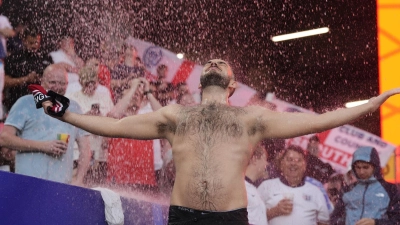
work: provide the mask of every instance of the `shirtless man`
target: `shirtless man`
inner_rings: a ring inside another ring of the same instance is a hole
[[[110,137],[117,137],[139,139],[167,139],[173,147],[173,158],[176,169],[176,178],[170,202],[169,224],[189,224],[193,222],[200,224],[248,224],[246,207],[247,202],[244,178],[246,169],[254,146],[264,138],[289,138],[319,132],[345,124],[374,111],[389,97],[400,93],[400,88],[391,90],[371,99],[368,103],[357,107],[339,110],[318,115],[301,113],[285,113],[275,112],[259,106],[237,107],[229,106],[228,99],[233,93],[237,85],[231,68],[228,63],[220,59],[214,59],[207,62],[204,67],[201,75],[199,87],[202,91],[202,101],[200,105],[193,106],[169,105],[151,113],[131,116],[121,119],[108,118],[76,114],[68,111],[59,119],[95,134]],[[46,112],[51,103],[47,101],[42,104]]]

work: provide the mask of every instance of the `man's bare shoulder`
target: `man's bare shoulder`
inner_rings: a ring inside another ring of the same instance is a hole
[[[172,105],[168,105],[161,108],[156,111],[157,112],[161,114],[169,120],[172,121],[176,121],[178,114],[182,111],[183,107],[183,106],[176,104],[170,104]]]

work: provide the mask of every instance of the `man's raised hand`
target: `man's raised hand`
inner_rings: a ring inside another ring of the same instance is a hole
[[[69,106],[70,102],[70,100],[62,95],[56,93],[50,90],[46,91],[42,86],[38,85],[29,85],[28,88],[32,93],[34,97],[35,103],[37,108],[41,108],[43,106],[44,109],[46,113],[54,117],[62,117]]]
[[[372,108],[371,110],[372,112],[376,110],[390,97],[395,95],[400,94],[400,88],[396,88],[384,92],[378,96],[372,98],[368,101],[372,103]]]

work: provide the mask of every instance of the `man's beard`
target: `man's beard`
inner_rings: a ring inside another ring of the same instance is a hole
[[[231,80],[227,77],[225,77],[214,71],[212,71],[205,75],[201,76],[200,81],[200,82],[202,89],[203,89],[209,86],[218,86],[224,89],[228,88],[230,81]]]

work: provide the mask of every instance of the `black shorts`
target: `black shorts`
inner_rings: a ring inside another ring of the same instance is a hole
[[[248,216],[247,209],[245,208],[224,212],[215,212],[196,210],[190,208],[179,206],[170,206],[169,210],[169,214],[168,225],[181,225],[194,224],[203,225],[201,224],[208,225],[220,224],[227,225],[248,225]]]

